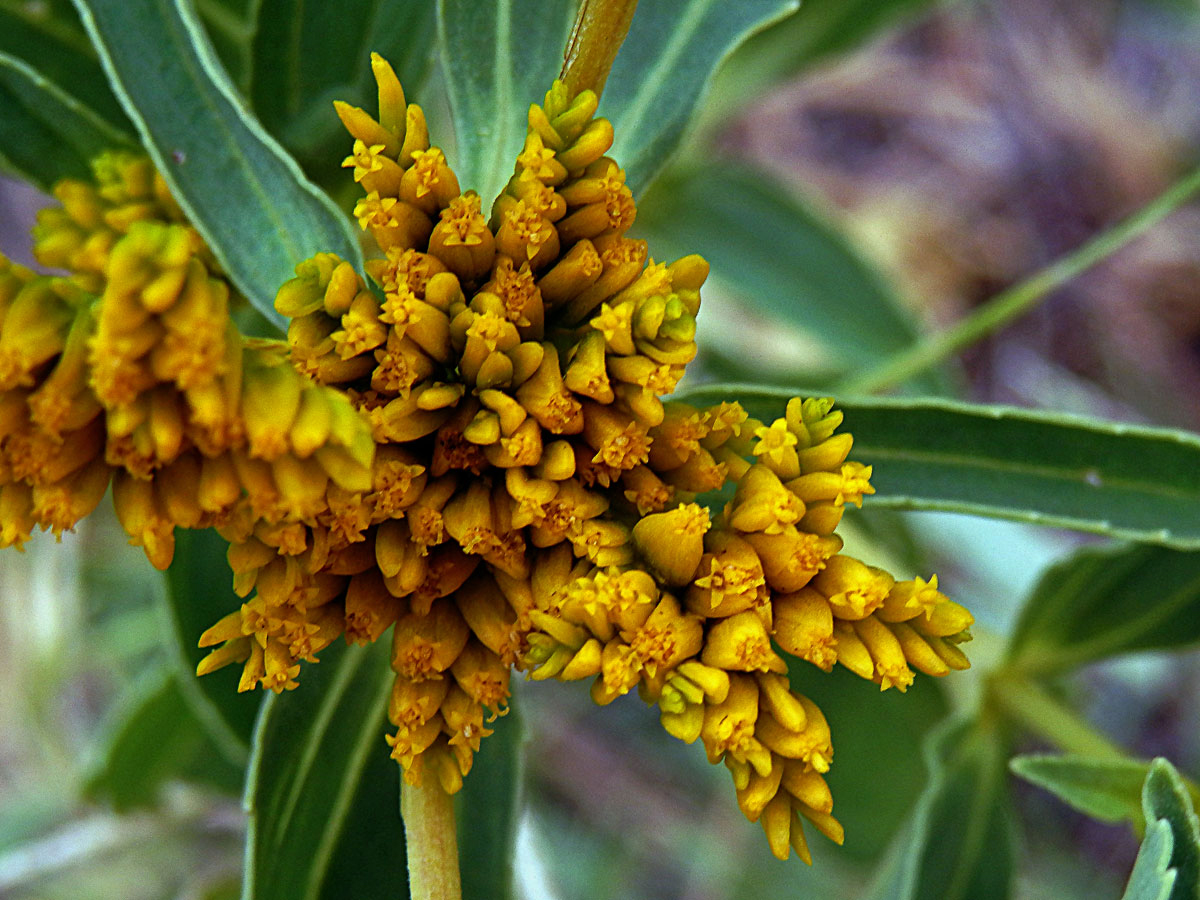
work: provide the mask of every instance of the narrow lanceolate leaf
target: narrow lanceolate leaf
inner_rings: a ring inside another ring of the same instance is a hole
[[[1013,876],[1012,832],[1005,789],[1004,747],[996,737],[969,720],[950,721],[929,736],[924,756],[931,776],[905,830],[893,846],[870,895],[873,900],[1003,900],[1010,895]]]
[[[640,202],[637,229],[646,236],[657,259],[670,259],[697,252],[710,262],[717,291],[764,318],[799,330],[817,344],[830,377],[869,365],[912,344],[920,330],[887,283],[833,227],[794,198],[787,189],[760,174],[731,165],[708,165],[671,172]],[[927,391],[937,391],[942,381],[929,375],[918,386]]]
[[[1099,548],[1085,548],[1048,570],[1041,578],[1024,608],[1010,641],[1010,666],[1028,674],[1046,675],[1064,671],[1120,653],[1150,649],[1166,649],[1200,642],[1200,553],[1144,545]]]
[[[604,90],[600,112],[613,122],[615,134],[613,156],[626,170],[627,182],[637,197],[678,148],[718,66],[735,47],[747,37],[797,9],[799,0],[691,0],[683,5],[676,0],[641,0],[629,31]]]
[[[1194,900],[1200,893],[1200,826],[1189,795],[1178,773],[1167,760],[1158,758],[1152,764],[1143,789],[1143,810],[1148,825],[1147,832],[1128,886],[1122,900]]]
[[[1148,828],[1137,856],[1131,876],[1121,900],[1170,900],[1177,877],[1177,871],[1170,866],[1174,843],[1170,822],[1162,820]]]
[[[239,791],[242,783],[242,767],[224,758],[183,698],[176,671],[164,671],[153,674],[135,688],[131,697],[119,707],[108,727],[102,744],[89,767],[84,786],[84,795],[91,801],[107,802],[118,812],[155,804],[164,783],[174,780],[204,784],[232,793]]]
[[[197,663],[212,650],[198,647],[197,642],[204,630],[240,607],[243,601],[231,588],[232,574],[226,561],[227,543],[214,531],[177,529],[174,559],[166,574],[164,605],[173,660],[177,668],[177,687],[195,716],[205,727],[226,756],[242,765],[247,760],[256,715],[262,698],[256,693],[238,693],[240,666],[230,666],[200,678],[195,675]]]
[[[406,896],[403,831],[399,815],[399,767],[390,760],[384,736],[388,700],[394,678],[389,666],[390,641],[380,641],[366,648],[333,645],[322,652],[320,664],[304,666],[298,689],[269,697],[257,726],[245,797],[250,817],[243,894],[245,900],[312,900],[343,897]]]
[[[129,144],[128,137],[20,60],[0,51],[0,164],[46,191],[58,180],[65,177],[86,177],[90,174],[89,161],[103,151]]]
[[[339,4],[336,15],[331,15],[328,6],[295,0],[261,0],[252,47],[251,101],[262,123],[314,174],[317,166],[325,168],[330,176],[345,176],[336,166],[351,144],[332,106],[335,99],[375,111],[375,86],[369,63],[369,52],[378,52],[391,62],[410,100],[421,102],[421,85],[431,64],[435,32],[434,5],[426,0],[348,0]]]
[[[135,131],[109,87],[97,55],[71,5],[30,3],[19,0],[0,0],[0,52],[22,61],[130,140]]]
[[[297,165],[243,108],[186,0],[75,0],[87,29],[99,50],[113,87],[172,191],[239,289],[265,316],[282,325],[283,319],[272,309],[276,288],[291,276],[296,264],[320,251],[334,252],[357,263],[362,257],[348,222],[327,197],[305,180]]]
[[[438,29],[443,71],[454,120],[457,149],[453,164],[463,189],[476,190],[483,199],[485,212],[512,175],[516,157],[524,143],[529,105],[540,102],[561,68],[563,54],[579,0],[497,0],[493,3],[480,3],[476,0],[439,0],[437,5]]]
[[[903,509],[927,509],[983,515],[1075,529],[1180,549],[1200,549],[1200,435],[1182,431],[1114,423],[1061,414],[962,403],[930,398],[906,399],[855,399],[837,402],[845,412],[845,430],[855,435],[853,458],[874,467],[872,482],[878,493],[865,502]],[[769,420],[780,415],[795,389],[736,385],[709,385],[680,395],[693,404],[739,399],[755,416]]]
[[[522,723],[514,706],[508,714],[491,725],[495,733],[482,742],[475,756],[471,771],[456,799],[460,867],[463,900],[511,900],[514,896],[514,861],[523,777],[522,751],[525,738]]]
[[[1013,758],[1009,764],[1010,769],[1020,777],[1052,793],[1067,804],[1093,818],[1112,823],[1128,821],[1138,825],[1142,822],[1141,791],[1150,766],[1148,762],[1129,759],[1105,759],[1075,755],[1027,755]]]

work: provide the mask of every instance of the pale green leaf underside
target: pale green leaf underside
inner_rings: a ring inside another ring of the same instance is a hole
[[[437,8],[441,59],[457,137],[457,156],[452,163],[463,190],[475,190],[482,196],[485,214],[512,174],[516,158],[524,143],[529,105],[540,102],[561,69],[563,53],[577,7],[577,0],[497,0],[493,3],[480,3],[475,0],[439,0]]]
[[[328,647],[317,665],[304,665],[299,689],[271,697],[264,706],[256,730],[245,795],[249,817],[243,897],[249,900],[314,900],[319,897],[360,896],[351,880],[388,885],[387,896],[404,896],[402,831],[399,818],[398,766],[390,760],[383,736],[388,702],[394,677],[389,666],[390,641],[381,641],[367,647]]]
[[[719,64],[747,37],[797,9],[799,0],[690,0],[684,4],[675,0],[641,0],[627,37],[614,64],[603,93],[600,112],[613,122],[615,137],[611,154],[626,171],[626,180],[637,198],[679,146]]]
[[[446,84],[455,119],[458,153],[455,165],[462,186],[479,192],[486,208],[507,182],[524,141],[528,107],[539,102],[561,70],[564,50],[578,6],[577,0],[502,0],[484,5],[470,0],[438,0],[438,22]],[[718,65],[744,38],[797,8],[796,0],[688,0],[642,0],[604,89],[599,113],[612,121],[616,137],[611,154],[626,171],[627,182],[637,196],[678,147]]]
[[[1169,866],[1174,844],[1170,823],[1163,819],[1148,828],[1135,862],[1131,876],[1121,900],[1169,900],[1177,878],[1177,871]]]
[[[272,322],[284,323],[272,306],[277,287],[293,275],[294,265],[320,251],[331,251],[360,264],[360,250],[347,220],[326,196],[305,180],[297,165],[244,109],[185,0],[75,0],[116,92],[177,200],[207,241],[237,287]]]
[[[102,151],[128,145],[129,138],[21,60],[0,52],[0,148],[0,163],[47,192],[58,179],[65,177],[87,177],[90,173],[89,162]]]
[[[1020,777],[1052,793],[1069,805],[1091,817],[1106,822],[1141,821],[1141,791],[1150,763],[1129,759],[1105,759],[1074,755],[1027,755],[1011,759],[1009,768]]]
[[[844,429],[855,435],[853,458],[874,467],[872,482],[878,492],[865,503],[905,509],[938,510],[988,516],[1081,530],[1181,549],[1200,549],[1200,436],[1188,432],[1106,422],[1079,417],[996,406],[982,406],[930,398],[907,399],[854,399],[837,402],[846,415]],[[797,393],[794,389],[712,384],[679,395],[692,404],[739,399],[753,414],[767,420],[782,415],[787,399]]]
[[[1200,826],[1190,796],[1179,774],[1167,760],[1158,757],[1150,766],[1142,793],[1143,811],[1147,822],[1151,824],[1139,855],[1131,881],[1123,900],[1142,900],[1146,898],[1178,900],[1192,900],[1200,894]],[[1169,826],[1171,840],[1154,837],[1164,823]],[[1144,854],[1148,857],[1146,863],[1141,862]],[[1139,893],[1131,893],[1136,886]],[[1163,859],[1169,852],[1169,861]],[[1163,891],[1169,885],[1169,892]]]

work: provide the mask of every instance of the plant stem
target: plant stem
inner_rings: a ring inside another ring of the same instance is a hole
[[[989,680],[988,694],[1002,712],[1012,721],[1034,734],[1045,739],[1064,752],[1113,759],[1126,759],[1127,755],[1120,747],[1099,733],[1085,720],[1035,683],[1017,675],[998,673]]]
[[[445,792],[436,778],[427,774],[420,787],[403,784],[401,792],[401,813],[405,827],[411,900],[462,900],[454,807],[451,796]]]
[[[839,386],[838,391],[845,394],[872,393],[899,384],[925,369],[942,361],[996,330],[1030,309],[1056,289],[1108,257],[1146,231],[1176,209],[1200,189],[1200,168],[1175,183],[1159,196],[1132,215],[1093,238],[1073,252],[1042,269],[1027,279],[1001,292],[945,331],[930,336],[885,360],[879,366]]]
[[[564,54],[564,64],[561,77],[572,96],[584,90],[590,89],[599,95],[602,91],[615,57],[629,29],[637,4],[637,0],[581,0],[579,11],[571,36]]]

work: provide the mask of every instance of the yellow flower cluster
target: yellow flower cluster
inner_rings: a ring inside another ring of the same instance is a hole
[[[157,568],[166,569],[173,555],[175,527],[216,527],[236,539],[310,514],[315,485],[357,490],[368,484],[374,448],[369,426],[339,391],[310,382],[290,365],[283,342],[244,341],[228,315],[230,289],[195,230],[177,220],[177,211],[148,160],[113,153],[96,161],[98,187],[75,181],[62,181],[55,190],[64,207],[42,212],[35,234],[38,262],[71,270],[70,277],[39,276],[0,257],[0,546],[21,545],[36,525],[60,535],[96,507],[111,482],[115,509],[124,528]]]
[[[513,667],[536,679],[592,680],[592,698],[606,704],[636,687],[669,732],[729,767],[743,813],[762,824],[774,854],[810,859],[801,820],[841,841],[825,779],[833,755],[829,728],[818,706],[791,689],[781,651],[830,671],[836,662],[885,689],[968,666],[957,644],[969,637],[970,614],[937,591],[937,579],[902,581],[844,554],[836,530],[845,506],[872,492],[869,468],[848,460],[852,442],[830,400],[792,400],[783,417],[765,425],[731,402],[702,409],[666,401],[695,354],[695,321],[708,263],[694,255],[666,264],[649,260],[645,243],[625,236],[637,213],[622,170],[607,155],[613,133],[589,90],[572,97],[560,82],[529,112],[527,138],[510,181],[487,214],[475,192],[465,192],[387,63],[374,55],[379,114],[337,104],[354,146],[345,164],[365,193],[353,211],[375,253],[363,273],[330,253],[306,260],[278,293],[275,307],[290,319],[286,343],[246,341],[229,322],[227,284],[146,164],[114,157],[99,166],[100,190],[69,182],[58,190],[64,209],[43,215],[38,257],[74,272],[72,283],[7,266],[0,274],[0,521],[4,543],[20,543],[34,525],[67,529],[98,502],[109,479],[124,527],[160,568],[170,561],[172,527],[217,527],[228,542],[235,589],[247,602],[207,630],[199,643],[213,649],[198,671],[241,663],[241,690],[295,688],[301,665],[337,638],[372,643],[391,629],[393,688],[388,741],[410,784],[432,776],[450,793],[458,790],[494,717],[505,713]]]
[[[833,759],[829,727],[817,704],[790,689],[787,664],[775,647],[828,671],[838,662],[863,678],[904,691],[913,679],[913,669],[936,676],[969,666],[957,644],[968,637],[971,614],[938,592],[936,578],[898,582],[889,574],[840,553],[842,542],[834,533],[847,502],[858,504],[870,489],[868,468],[847,460],[852,438],[834,432],[843,419],[828,400],[793,400],[770,426],[748,419],[733,403],[702,411],[669,403],[662,423],[650,429],[650,467],[665,480],[689,465],[720,468],[720,483],[736,483],[733,498],[715,518],[695,501],[640,516],[632,528],[635,563],[602,569],[561,556],[538,564],[558,567],[539,590],[537,574],[532,578],[529,648],[524,658],[533,678],[593,679],[592,698],[602,705],[636,686],[644,700],[658,705],[663,728],[686,743],[701,739],[711,763],[724,762],[732,774],[741,809],[751,821],[761,821],[774,855],[786,859],[792,847],[803,860],[811,862],[800,817],[840,844],[842,828],[832,816],[832,798],[823,777]],[[717,464],[704,454],[745,446],[756,462],[724,454]],[[669,503],[694,496],[677,488]]]

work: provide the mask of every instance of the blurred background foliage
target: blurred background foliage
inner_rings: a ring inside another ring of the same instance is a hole
[[[518,897],[707,899],[777,897],[1120,897],[1145,830],[1146,842],[1128,898],[1156,896],[1183,840],[1187,794],[1159,768],[1139,794],[1148,767],[1122,759],[1168,756],[1184,774],[1200,775],[1200,568],[1194,554],[1158,547],[1110,547],[1080,534],[996,520],[875,508],[847,516],[851,546],[908,575],[938,571],[947,590],[977,615],[972,672],[940,683],[921,677],[906,696],[878,693],[840,670],[828,678],[803,665],[792,676],[828,713],[838,753],[830,778],[847,846],[814,845],[815,867],[776,862],[730,798],[726,773],[708,765],[699,749],[673,742],[633,696],[597,710],[582,689],[516,684],[519,716],[499,723],[492,780],[521,786],[521,804],[493,803],[496,818],[464,831],[464,855],[496,854],[495,833],[510,833],[486,871],[502,870],[515,840]],[[1200,141],[1200,7],[1190,0],[807,0],[798,12],[779,9],[725,60],[674,157],[638,159],[640,230],[658,257],[701,251],[715,265],[700,322],[702,359],[690,382],[741,381],[830,390],[927,333],[944,327],[1150,201],[1196,163]],[[231,608],[220,546],[193,534],[168,582],[156,575],[102,507],[59,547],[45,535],[0,563],[0,897],[216,900],[240,895],[247,824],[240,798],[245,767],[259,768],[264,750],[302,739],[336,760],[358,733],[301,734],[324,671],[343,687],[368,670],[353,651],[332,657],[259,720],[259,750],[250,751],[260,697],[235,695],[226,671],[196,682],[191,647],[210,610]],[[901,385],[905,391],[1200,430],[1200,206],[1184,208],[955,360]],[[263,125],[339,203],[352,194],[333,97],[369,105],[368,48],[387,55],[444,140],[451,135],[446,79],[435,63],[435,4],[385,0],[341,0],[336,15],[302,15],[292,0],[197,0],[196,7],[221,62]],[[82,174],[95,147],[135,135],[70,4],[63,0],[0,0],[0,81],[2,161],[42,187],[45,160],[59,172]],[[403,867],[398,835],[376,827],[395,807],[394,770],[377,740],[348,792],[313,775],[309,818],[277,824],[293,841],[332,841],[333,859],[305,896],[355,896]],[[14,180],[0,188],[0,250],[30,263],[26,233],[45,197]],[[26,60],[67,97],[58,109],[23,102]],[[1019,763],[1025,781],[1006,774],[1010,755],[1064,750],[1079,757]],[[316,833],[322,804],[342,802],[348,830]],[[538,25],[546,47],[561,46],[571,7]],[[255,869],[256,896],[298,896],[279,878]],[[645,0],[633,34],[671,33]],[[472,776],[463,817],[496,798]],[[63,143],[47,116],[74,117],[75,142]],[[266,776],[248,798],[268,806],[279,787]],[[623,91],[619,61],[605,100],[620,112]],[[523,777],[503,749],[525,742]],[[357,723],[352,705],[330,713]],[[623,59],[636,69],[636,41]]]

